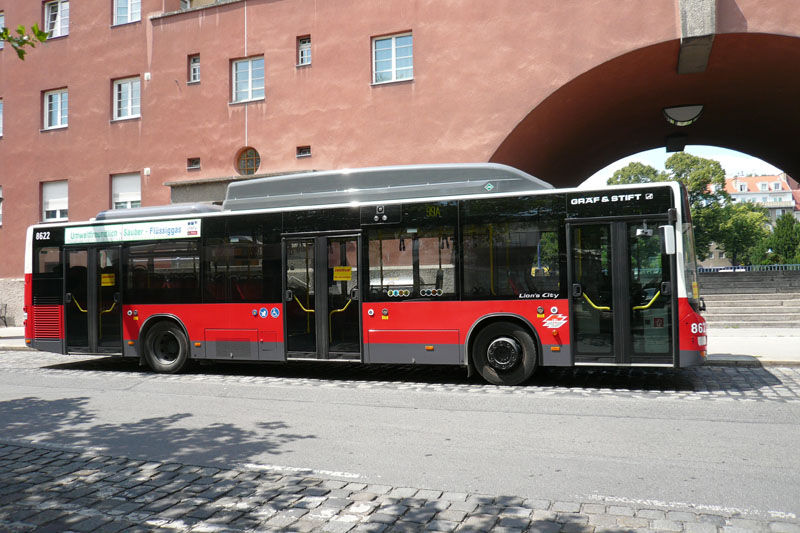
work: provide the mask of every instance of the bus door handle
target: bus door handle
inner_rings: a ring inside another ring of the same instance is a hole
[[[669,282],[662,282],[660,287],[660,291],[664,296],[668,296],[671,295],[671,283]]]
[[[581,297],[583,293],[582,286],[580,283],[576,283],[572,285],[572,296],[575,298],[579,298]]]
[[[65,303],[69,304],[70,303],[72,302],[73,297],[71,293],[69,292],[68,291],[65,295]]]
[[[357,287],[353,287],[349,292],[349,296],[350,300],[356,300],[356,302],[359,298],[358,288]]]
[[[113,302],[117,304],[121,302],[121,295],[119,292],[115,292],[113,295]]]
[[[286,291],[285,300],[287,302],[291,302],[294,298],[294,296],[292,290],[288,290]]]

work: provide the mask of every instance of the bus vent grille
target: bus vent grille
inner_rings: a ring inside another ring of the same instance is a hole
[[[34,317],[34,338],[41,339],[57,339],[61,338],[62,324],[61,306],[34,306],[33,319]]]
[[[62,305],[62,300],[60,296],[33,296],[33,302],[34,306],[40,305],[44,306],[45,305],[51,305],[49,306],[57,305]]]

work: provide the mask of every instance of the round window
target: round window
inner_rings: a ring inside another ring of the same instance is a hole
[[[254,148],[246,147],[240,151],[237,157],[237,170],[240,175],[254,175],[260,166],[260,155]]]

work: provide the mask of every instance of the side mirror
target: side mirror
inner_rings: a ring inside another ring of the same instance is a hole
[[[658,227],[661,238],[661,242],[662,254],[671,255],[675,255],[676,251],[676,245],[675,228],[671,225],[663,225]]]

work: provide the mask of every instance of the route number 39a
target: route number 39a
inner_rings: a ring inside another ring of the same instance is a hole
[[[694,334],[702,334],[706,333],[706,324],[702,323],[692,323],[691,326],[691,333]]]
[[[50,238],[50,233],[52,232],[36,232],[35,235],[35,240],[49,240]]]

